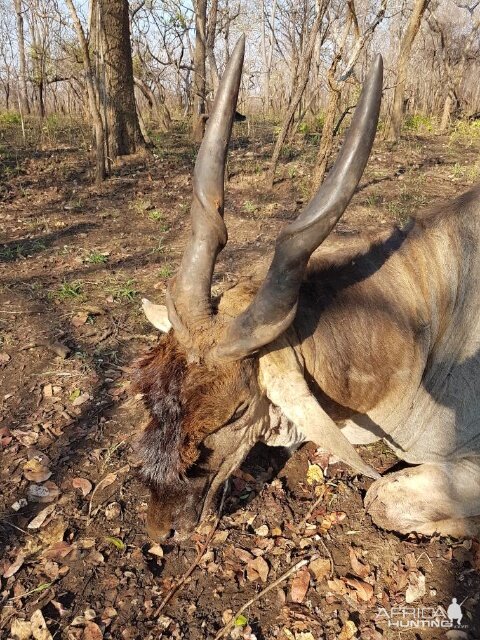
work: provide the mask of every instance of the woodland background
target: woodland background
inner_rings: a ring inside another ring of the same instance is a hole
[[[95,132],[98,180],[103,179],[114,159],[154,142],[155,132],[168,130],[176,122],[189,121],[194,141],[201,141],[208,110],[214,97],[222,70],[239,35],[245,32],[248,42],[239,108],[252,120],[272,123],[276,139],[267,181],[272,185],[278,159],[289,136],[297,132],[319,138],[319,149],[313,177],[317,184],[324,175],[335,135],[347,121],[359,94],[362,80],[374,53],[382,52],[386,66],[382,122],[383,136],[397,142],[403,126],[444,132],[457,121],[477,118],[480,111],[480,88],[478,82],[480,9],[476,0],[413,0],[347,0],[198,0],[194,3],[174,0],[91,0],[87,3],[70,0],[2,0],[0,7],[0,72],[2,117],[13,122],[20,117],[25,137],[25,121],[36,120],[90,123]]]

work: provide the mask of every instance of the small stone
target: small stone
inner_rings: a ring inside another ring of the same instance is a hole
[[[105,515],[106,519],[110,521],[118,519],[121,514],[121,508],[119,503],[117,502],[113,502],[109,504],[108,504],[106,508],[105,509]]]
[[[261,537],[267,537],[269,534],[269,530],[268,526],[264,524],[263,526],[262,524],[259,528],[255,529],[255,534]]]
[[[17,512],[18,511],[28,505],[28,501],[24,498],[22,498],[15,502],[11,505],[11,509]]]

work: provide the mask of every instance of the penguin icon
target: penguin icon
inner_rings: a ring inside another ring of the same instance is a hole
[[[452,601],[447,610],[447,615],[451,623],[456,623],[456,625],[460,625],[463,616],[461,606],[457,602],[457,598],[452,598]]]

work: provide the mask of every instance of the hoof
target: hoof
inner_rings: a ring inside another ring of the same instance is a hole
[[[385,476],[372,484],[365,497],[365,509],[379,528],[404,534],[415,532],[424,535],[439,535],[457,537],[471,537],[477,535],[479,531],[480,517],[458,517],[458,504],[452,504],[445,487],[444,478],[440,470],[431,465],[425,470],[422,465]]]

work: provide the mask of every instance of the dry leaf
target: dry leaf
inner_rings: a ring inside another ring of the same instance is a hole
[[[88,313],[83,312],[79,312],[73,316],[71,321],[72,323],[75,327],[79,327],[83,325],[87,322],[88,318]]]
[[[347,585],[354,588],[361,601],[368,602],[373,595],[373,586],[361,580],[355,579],[346,578],[345,581]]]
[[[226,609],[222,614],[222,620],[225,625],[229,624],[233,617],[233,613],[232,609]]]
[[[35,458],[33,458],[26,462],[23,468],[23,472],[26,479],[32,482],[39,483],[43,482],[47,480],[51,477],[52,473],[47,466],[43,465],[40,461]]]
[[[51,545],[43,551],[42,556],[43,558],[55,560],[60,560],[66,557],[76,546],[70,544],[65,541],[60,541]]]
[[[411,574],[409,579],[411,584],[407,587],[405,599],[407,604],[409,604],[424,596],[426,592],[425,577],[421,572],[416,574]]]
[[[55,608],[58,612],[60,616],[60,618],[64,618],[69,612],[69,610],[65,608],[63,604],[58,601],[52,599],[51,603]]]
[[[347,620],[338,637],[338,640],[351,640],[354,638],[357,631],[357,628],[354,622],[350,620]]]
[[[303,602],[309,587],[310,581],[310,575],[308,570],[306,567],[302,567],[296,574],[292,581],[290,595],[293,602],[299,603]]]
[[[5,448],[12,442],[13,438],[8,428],[9,427],[1,427],[0,430],[0,446],[4,448]]]
[[[255,529],[255,534],[261,537],[267,537],[269,534],[269,530],[268,526],[264,524],[263,526],[262,524],[259,528]]]
[[[106,475],[98,484],[94,489],[90,499],[89,514],[90,516],[93,501],[96,494],[100,492],[115,482],[117,478],[117,473],[112,472]]]
[[[322,470],[320,466],[316,464],[309,464],[307,475],[307,483],[310,485],[322,483],[324,480],[324,475]]]
[[[31,502],[48,503],[53,501],[59,496],[60,492],[59,488],[53,481],[48,481],[41,485],[34,484],[29,486],[27,492],[27,497],[30,503]]]
[[[347,589],[345,583],[341,580],[337,578],[333,578],[335,579],[329,580],[327,582],[328,588],[335,593],[337,593],[340,595],[344,595],[347,593]]]
[[[234,550],[234,554],[237,558],[243,562],[247,563],[254,559],[254,556],[248,551],[241,548],[235,548]]]
[[[248,569],[253,569],[258,575],[263,582],[267,581],[269,571],[269,567],[266,561],[262,557],[258,557],[248,563],[247,573],[248,575]]]
[[[107,505],[105,509],[105,516],[108,521],[112,521],[117,519],[120,517],[121,513],[121,507],[119,503],[117,502],[112,502]]]
[[[361,578],[366,578],[371,572],[371,568],[367,563],[366,565],[359,561],[358,557],[354,549],[351,546],[349,552],[351,566],[354,574]]]
[[[43,388],[43,394],[44,398],[51,398],[53,395],[53,388],[52,384],[45,384]]]
[[[10,361],[11,357],[10,355],[4,352],[1,352],[0,355],[0,366],[4,366],[6,364]]]
[[[72,480],[72,487],[76,489],[80,489],[81,492],[84,498],[91,492],[92,488],[92,484],[87,478],[77,477]]]
[[[35,459],[44,466],[47,467],[51,464],[49,457],[42,451],[33,447],[29,447],[27,450],[27,454],[28,460]]]
[[[330,560],[323,558],[318,558],[309,562],[308,568],[313,577],[317,580],[322,580],[325,576],[329,574],[331,569]]]
[[[160,558],[163,558],[164,554],[162,547],[158,544],[155,544],[148,549],[148,553],[149,553]]]
[[[417,563],[416,558],[414,553],[411,552],[406,554],[404,560],[405,566],[409,571],[413,571],[417,569]]]
[[[39,529],[44,523],[48,516],[52,514],[57,506],[53,505],[49,505],[38,513],[36,517],[32,519],[30,523],[28,524],[27,528],[32,530]]]
[[[51,560],[47,560],[43,566],[42,571],[51,581],[57,580],[60,572],[59,565]],[[68,569],[68,567],[64,567],[64,569]]]
[[[72,402],[72,406],[77,407],[82,405],[88,401],[91,397],[88,393],[84,393],[76,397]]]
[[[219,545],[225,542],[227,539],[229,535],[229,531],[225,530],[221,531],[217,531],[214,535],[212,540],[212,544],[215,545]]]
[[[343,521],[346,517],[346,512],[336,511],[325,515],[320,525],[321,530],[325,532],[329,530],[333,526]]]
[[[102,640],[103,634],[100,628],[95,622],[89,621],[85,626],[82,637],[82,640]]]
[[[30,620],[32,629],[32,635],[35,640],[53,640],[52,636],[48,630],[45,620],[42,613],[40,609],[37,609],[32,615]]]
[[[25,560],[25,556],[20,552],[19,552],[15,560],[5,571],[3,575],[4,578],[9,578],[15,574],[22,566]]]
[[[12,430],[11,433],[21,444],[28,447],[33,445],[37,443],[39,436],[39,434],[33,431]]]
[[[14,618],[11,623],[10,634],[17,640],[30,640],[32,636],[32,627],[29,621],[22,620],[18,618]]]

